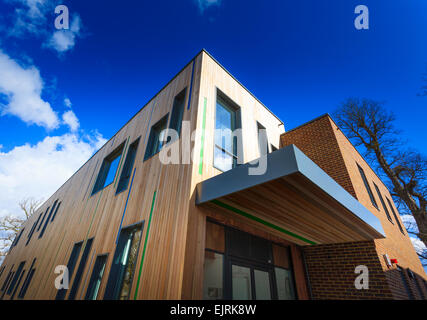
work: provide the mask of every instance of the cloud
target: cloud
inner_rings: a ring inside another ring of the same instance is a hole
[[[47,19],[48,16],[58,16],[54,13],[56,5],[63,4],[58,0],[10,0],[15,4],[16,8],[14,12],[14,16],[11,22],[12,26],[8,26],[7,37],[24,38],[29,35],[43,39],[43,47],[54,50],[61,55],[70,50],[75,46],[77,37],[81,37],[82,22],[80,17],[77,12],[69,13],[71,19],[70,29],[66,30],[56,30],[54,24],[54,19]]]
[[[4,153],[0,152],[0,201],[1,205],[0,216],[11,214],[20,214],[20,210],[18,204],[20,200],[29,197],[46,200],[50,196],[82,165],[90,158],[93,153],[101,147],[106,141],[98,132],[89,135],[81,136],[74,133],[69,133],[58,136],[48,136],[36,144],[32,145],[28,144],[17,146],[8,152]]]
[[[75,15],[71,23],[70,29],[66,30],[58,30],[54,32],[48,41],[44,46],[51,48],[55,50],[59,53],[63,53],[73,48],[75,45],[76,38],[80,36],[81,20],[79,16]]]
[[[69,108],[73,107],[72,106],[71,100],[69,98],[65,98],[64,101],[65,106],[67,106]]]
[[[0,49],[0,95],[4,96],[0,101],[0,108],[1,114],[10,114],[18,117],[23,121],[29,124],[35,124],[50,129],[56,128],[59,124],[59,120],[56,113],[52,109],[50,104],[42,99],[41,95],[43,87],[43,82],[38,69],[34,66],[26,67],[22,66],[12,59]]]
[[[222,0],[195,0],[198,6],[201,13],[202,13],[208,8],[212,6],[218,6],[221,4]]]
[[[63,123],[69,126],[70,130],[74,132],[77,131],[80,125],[79,121],[75,114],[72,110],[68,110],[70,111],[67,111],[62,115]]]
[[[410,237],[410,239],[417,253],[423,253],[427,248],[423,242],[419,239],[418,238]]]

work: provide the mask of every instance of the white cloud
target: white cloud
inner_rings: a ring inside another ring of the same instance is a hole
[[[214,6],[218,6],[221,4],[222,0],[196,0],[197,3],[200,11],[203,13],[208,7]]]
[[[68,110],[70,111],[67,111],[62,115],[63,123],[69,126],[72,132],[73,130],[73,132],[77,131],[80,125],[79,121],[75,114],[72,110]]]
[[[25,38],[28,34],[43,39],[43,47],[52,49],[59,53],[60,55],[74,47],[76,43],[76,39],[81,36],[80,32],[82,25],[80,17],[76,12],[69,13],[71,20],[70,29],[66,30],[56,30],[54,24],[54,19],[46,19],[50,16],[54,17],[58,16],[54,12],[56,6],[63,3],[58,0],[9,0],[14,2],[16,6],[13,21],[9,22],[13,26],[7,26],[7,33],[8,37]]]
[[[59,124],[59,120],[56,113],[52,109],[50,104],[42,99],[41,95],[43,87],[43,81],[38,70],[35,66],[23,67],[11,58],[0,49],[0,94],[3,94],[5,102],[0,104],[0,110],[2,114],[9,114],[17,116],[23,121],[29,124],[35,124],[50,129],[56,128]]]
[[[71,23],[70,29],[66,30],[56,30],[45,45],[46,46],[55,50],[59,53],[65,52],[71,49],[75,46],[75,41],[78,36],[80,36],[81,20],[79,16],[75,15]]]
[[[423,253],[423,251],[427,249],[427,248],[423,242],[419,239],[418,238],[410,237],[412,243],[415,249],[418,253]]]
[[[73,107],[72,106],[71,100],[69,98],[65,98],[64,101],[65,106],[67,106],[69,108]]]
[[[0,152],[0,201],[1,205],[0,216],[11,214],[19,214],[20,210],[18,205],[19,201],[25,198],[31,197],[45,200],[55,192],[80,166],[89,159],[91,155],[103,145],[107,141],[96,131],[94,135],[81,137],[80,135],[70,133],[59,136],[47,136],[41,141],[34,145],[27,144],[20,146],[14,148],[8,152]]]

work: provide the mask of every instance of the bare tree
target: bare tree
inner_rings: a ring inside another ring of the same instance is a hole
[[[22,224],[35,212],[41,203],[41,200],[35,200],[32,198],[27,198],[20,201],[19,205],[23,213],[18,216],[11,215],[5,216],[0,218],[0,260],[2,260],[7,254],[14,240],[18,234],[20,230]]]
[[[418,152],[407,148],[405,142],[401,140],[400,131],[394,127],[395,115],[383,107],[383,103],[366,99],[349,98],[334,112],[334,117],[338,125],[357,147],[362,147],[362,151],[367,159],[381,177],[385,177],[389,188],[401,214],[411,214],[415,220],[416,226],[409,228],[408,232],[413,232],[427,247],[427,158]],[[420,258],[427,258],[425,252],[419,252]]]

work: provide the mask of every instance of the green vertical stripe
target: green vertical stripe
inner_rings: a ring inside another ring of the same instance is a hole
[[[202,129],[201,144],[200,155],[199,170],[199,174],[202,175],[203,164],[204,146],[205,135],[206,117],[207,99],[208,98],[204,97],[204,105],[203,114]]]
[[[234,212],[240,215],[260,223],[271,228],[286,234],[303,241],[310,244],[315,245],[316,243],[301,236],[273,224],[258,217],[254,216],[239,209],[233,207],[227,204],[217,200],[212,200],[211,202],[219,206]]]
[[[152,203],[150,212],[149,219],[147,227],[146,237],[145,238],[143,250],[140,266],[137,282],[134,298],[135,301],[137,298],[140,282],[143,264],[145,256],[147,243],[148,238],[149,234],[152,216],[154,206],[156,195],[156,190],[153,195]]]

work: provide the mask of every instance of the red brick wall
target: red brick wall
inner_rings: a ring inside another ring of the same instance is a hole
[[[281,135],[281,147],[282,147],[292,144],[296,145],[299,149],[313,161],[347,191],[355,197],[356,195],[349,175],[346,169],[344,161],[339,146],[328,117],[324,116],[319,118],[293,130],[287,132]]]
[[[362,242],[353,242],[337,244],[317,245],[304,247],[304,252],[311,292],[313,299],[393,299],[394,297],[389,287],[387,279],[377,255],[375,245],[373,241],[364,241]],[[364,265],[368,267],[369,273],[369,289],[356,290],[354,282],[358,274],[354,273],[357,265]]]

